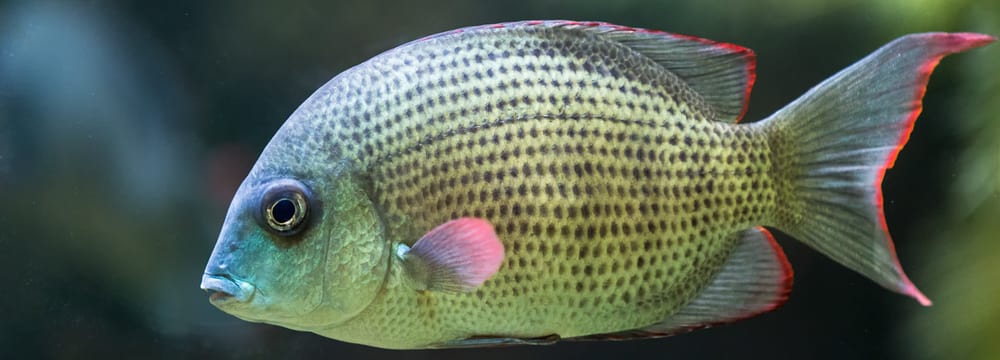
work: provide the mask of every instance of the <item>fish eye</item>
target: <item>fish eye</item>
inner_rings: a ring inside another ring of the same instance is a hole
[[[304,184],[294,180],[285,179],[274,182],[265,189],[261,203],[261,217],[267,228],[276,235],[288,237],[296,234],[306,227],[310,213],[309,198],[311,194]]]

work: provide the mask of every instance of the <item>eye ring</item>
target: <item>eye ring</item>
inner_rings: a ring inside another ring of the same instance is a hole
[[[276,231],[281,232],[286,232],[290,231],[300,224],[305,218],[305,213],[308,209],[306,202],[300,193],[292,193],[290,197],[281,197],[269,204],[266,210],[266,218],[270,227]]]
[[[311,194],[304,184],[294,180],[285,179],[276,181],[266,188],[261,200],[261,220],[269,231],[277,235],[287,237],[292,236],[300,232],[306,227],[311,212],[309,199]]]

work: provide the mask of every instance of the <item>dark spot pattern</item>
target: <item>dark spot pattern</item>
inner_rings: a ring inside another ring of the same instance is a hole
[[[446,331],[450,326],[509,332],[531,328],[533,320],[558,327],[561,322],[593,325],[595,331],[658,322],[692,299],[721,267],[735,242],[735,234],[767,219],[776,205],[767,138],[755,128],[718,122],[700,95],[650,59],[622,45],[587,33],[543,27],[523,27],[435,37],[391,51],[349,71],[320,91],[317,99],[330,119],[324,146],[331,149],[331,163],[346,159],[370,180],[371,197],[388,219],[402,219],[389,225],[399,237],[388,240],[412,244],[423,233],[455,217],[474,216],[490,220],[506,249],[505,260],[499,272],[472,294],[435,294],[435,323],[429,331]],[[419,321],[412,298],[404,289],[386,296],[380,309],[395,319],[385,327],[407,328],[401,321]]]

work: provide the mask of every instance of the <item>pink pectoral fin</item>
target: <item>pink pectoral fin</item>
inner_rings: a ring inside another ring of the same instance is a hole
[[[498,271],[504,259],[504,248],[490,223],[482,219],[474,218],[459,218],[440,225],[429,232],[416,242],[410,251],[405,254],[404,261],[410,262],[412,266],[407,266],[408,271],[420,273],[410,275],[413,278],[425,283],[422,286],[429,290],[460,291],[470,291],[480,286]]]

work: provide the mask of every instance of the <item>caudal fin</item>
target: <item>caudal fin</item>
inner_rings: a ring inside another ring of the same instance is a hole
[[[929,76],[943,56],[988,44],[996,39],[986,35],[970,33],[924,33],[901,37],[821,83],[764,121],[772,135],[773,164],[785,185],[783,207],[777,214],[774,225],[820,252],[891,290],[913,297],[924,306],[932,304],[909,280],[900,266],[883,214],[881,183],[886,169],[892,166],[897,154],[907,141],[914,122],[921,110],[921,102]]]

